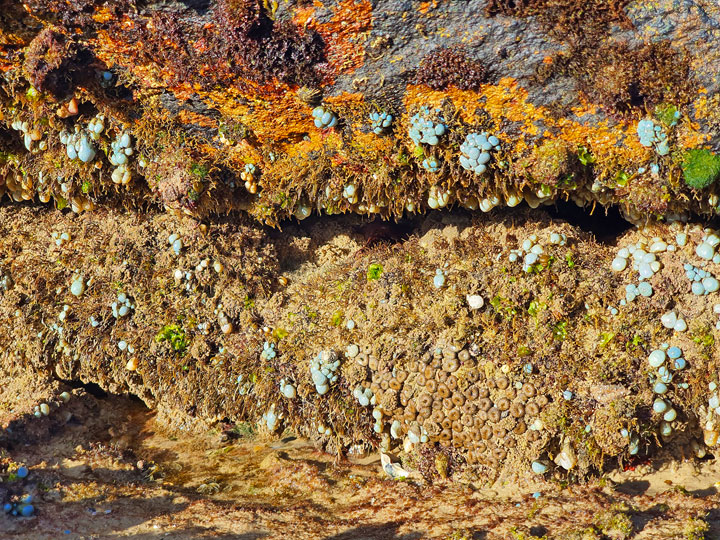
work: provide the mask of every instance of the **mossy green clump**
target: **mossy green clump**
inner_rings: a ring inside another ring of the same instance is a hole
[[[573,531],[569,532],[567,536],[567,540],[602,540],[603,537],[601,535],[594,527],[590,527],[581,530]]]
[[[576,149],[570,144],[560,140],[550,140],[543,143],[535,149],[532,161],[529,168],[529,172],[534,182],[549,186],[567,187],[576,184],[578,174],[580,170],[580,160]]]
[[[706,534],[709,530],[709,524],[703,518],[694,518],[688,520],[685,525],[683,532],[683,538],[687,540],[703,540],[706,538]]]
[[[371,281],[379,279],[383,272],[383,268],[381,264],[377,263],[373,263],[368,266],[367,275],[367,281]]]
[[[632,535],[634,528],[631,519],[627,513],[629,509],[625,504],[616,504],[611,506],[608,510],[599,514],[595,521],[595,525],[604,535],[615,539],[622,540],[628,538]]]
[[[163,327],[161,331],[157,334],[155,339],[159,343],[167,341],[175,352],[181,354],[185,353],[189,345],[189,341],[183,328],[176,324],[170,324]]]
[[[209,169],[206,165],[197,163],[193,163],[190,167],[190,173],[200,179],[205,179],[209,173]]]
[[[702,189],[710,185],[720,177],[720,157],[706,149],[693,149],[688,151],[685,155],[682,165],[683,174],[686,184],[693,189]]]
[[[676,124],[679,117],[679,112],[678,107],[672,104],[662,103],[655,107],[654,112],[656,119],[666,126],[670,127]]]

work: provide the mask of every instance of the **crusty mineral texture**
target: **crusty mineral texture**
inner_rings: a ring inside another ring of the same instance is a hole
[[[171,1],[27,0],[0,9],[0,369],[27,369],[41,380],[92,383],[108,392],[133,394],[158,411],[165,425],[188,429],[244,419],[277,436],[287,427],[338,453],[379,448],[403,454],[404,465],[430,475],[527,475],[532,470],[576,480],[661,453],[702,457],[714,451],[720,429],[717,389],[720,299],[713,282],[720,274],[719,236],[707,227],[719,212],[720,140],[720,6],[712,1],[490,0],[325,0],[201,0]],[[685,362],[651,366],[648,354],[679,347]],[[660,318],[671,311],[686,324],[668,328]]]

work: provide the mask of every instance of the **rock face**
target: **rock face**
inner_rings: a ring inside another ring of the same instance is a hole
[[[525,474],[537,459],[579,476],[615,466],[618,461],[658,453],[657,443],[699,455],[713,450],[718,429],[717,384],[718,362],[714,344],[719,332],[716,292],[698,297],[691,289],[684,261],[699,263],[695,246],[715,240],[698,226],[674,224],[624,233],[617,242],[633,252],[625,269],[610,271],[610,261],[625,254],[568,224],[551,220],[544,211],[507,210],[489,215],[432,217],[404,224],[404,228],[370,228],[355,217],[327,217],[285,226],[282,232],[260,229],[241,216],[200,225],[191,218],[100,209],[79,215],[11,205],[0,209],[0,362],[15,370],[24,368],[45,377],[93,383],[112,393],[133,393],[161,412],[165,422],[187,430],[219,421],[257,420],[265,433],[278,433],[288,426],[334,451],[377,447],[404,451],[421,469],[428,452],[441,452],[451,475],[469,465],[474,474]],[[641,251],[653,254],[655,271],[648,279],[637,278]],[[668,305],[684,328],[666,326]],[[713,275],[720,269],[720,256],[704,266]],[[73,293],[79,275],[86,288],[81,296]]]
[[[572,0],[427,2],[367,1],[263,3],[258,0],[221,0],[217,2],[153,3],[36,0],[8,15],[2,27],[4,191],[18,201],[38,197],[81,210],[107,205],[159,204],[201,217],[240,209],[269,224],[314,213],[353,213],[398,217],[440,205],[485,210],[526,200],[532,207],[568,198],[580,205],[617,205],[633,222],[691,213],[717,214],[717,128],[720,121],[717,93],[719,8],[711,2],[579,2]],[[461,167],[459,145],[468,135],[485,131],[499,140],[499,148],[480,174]],[[413,118],[424,109],[445,128],[437,143],[414,142],[409,135]],[[133,139],[125,164],[112,163],[110,144],[124,131]],[[61,144],[61,132],[77,132],[87,162]],[[81,135],[98,114],[104,124],[92,143]],[[317,126],[311,111],[319,106],[337,121]],[[392,115],[391,125],[373,131],[372,113]],[[639,137],[638,121],[644,120],[654,138]],[[709,170],[700,182],[691,171]],[[690,149],[709,149],[704,158]]]
[[[96,383],[110,392],[133,392],[181,427],[227,419],[257,419],[271,432],[290,426],[337,450],[358,445],[402,448],[420,464],[428,461],[428,448],[441,453],[446,473],[470,465],[488,473],[528,471],[534,461],[582,476],[623,460],[655,453],[661,440],[703,454],[719,430],[707,383],[717,378],[716,325],[712,296],[693,294],[682,264],[717,275],[720,263],[701,228],[676,221],[718,214],[720,8],[711,2],[449,1],[267,2],[236,0],[170,2],[30,0],[0,16],[0,215],[0,363],[28,366],[42,375]],[[538,207],[569,200],[589,212],[600,206],[650,227],[621,237],[639,253],[654,244],[674,245],[651,260],[629,261],[573,225],[554,222]],[[676,340],[687,358],[688,370],[652,371],[645,356],[668,340]],[[663,327],[659,319],[671,309],[690,323],[686,333]],[[669,378],[662,398],[673,419],[653,411],[655,383]],[[704,242],[713,253],[701,260],[693,249]],[[364,216],[387,218],[389,222],[364,224]]]

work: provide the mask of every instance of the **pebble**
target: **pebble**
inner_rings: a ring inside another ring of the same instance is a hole
[[[28,467],[22,466],[17,469],[16,473],[17,477],[22,479],[27,477],[29,473]]]
[[[531,465],[532,471],[535,473],[540,475],[546,473],[548,469],[548,466],[542,462],[538,461],[533,461]]]
[[[648,358],[649,364],[653,367],[659,367],[665,362],[666,354],[662,350],[656,349],[651,352]]]
[[[668,408],[667,404],[664,400],[660,398],[656,398],[653,404],[653,410],[657,413],[661,414],[666,412]]]
[[[679,319],[676,323],[674,327],[674,330],[678,332],[683,332],[688,329],[687,328],[687,324],[685,320],[683,319]]]
[[[445,276],[442,270],[441,269],[437,269],[433,281],[434,286],[439,289],[443,287],[445,283]]]
[[[85,289],[85,284],[82,276],[78,276],[71,284],[70,291],[74,296],[79,297],[84,293]]]
[[[674,328],[677,321],[677,316],[674,310],[666,313],[661,316],[661,322],[664,327],[670,329]]]
[[[656,241],[651,244],[651,245],[649,249],[651,253],[658,253],[663,252],[667,250],[668,246],[664,241]]]
[[[637,289],[640,295],[645,296],[643,297],[648,297],[652,296],[653,292],[652,286],[648,283],[646,282],[642,282],[638,284]]]
[[[627,265],[627,258],[617,257],[612,260],[611,266],[612,270],[616,272],[620,272],[626,269]]]
[[[468,305],[471,310],[475,310],[479,309],[483,307],[484,303],[482,296],[478,295],[466,295],[466,299],[468,303]]]
[[[714,249],[711,245],[706,242],[702,242],[695,248],[696,255],[703,259],[707,260],[711,260],[714,255]]]

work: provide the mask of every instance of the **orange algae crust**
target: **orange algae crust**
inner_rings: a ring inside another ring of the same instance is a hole
[[[372,29],[372,3],[368,0],[341,0],[338,4],[333,6],[333,16],[329,23],[319,23],[312,16],[311,12],[302,11],[296,19],[302,26],[315,29],[325,40],[328,45],[328,59],[331,71],[336,76],[340,74],[350,74],[363,65],[365,57],[364,43],[369,36]]]
[[[67,29],[67,37],[96,59],[88,73],[111,70],[112,88],[102,89],[93,81],[79,81],[72,96],[81,103],[77,121],[86,124],[96,111],[112,118],[113,129],[131,125],[144,159],[165,161],[165,165],[133,169],[134,186],[147,185],[155,198],[141,197],[201,217],[208,211],[247,210],[266,223],[276,224],[309,207],[322,212],[351,212],[395,218],[429,209],[430,195],[438,189],[447,194],[447,205],[488,208],[518,198],[533,206],[571,198],[578,204],[619,205],[630,219],[649,214],[656,218],[692,206],[694,212],[712,213],[714,186],[703,197],[683,186],[681,166],[686,150],[711,144],[717,99],[700,86],[690,81],[675,95],[663,85],[692,66],[690,53],[667,44],[635,47],[602,39],[597,32],[576,43],[568,36],[568,51],[537,50],[537,74],[523,79],[490,68],[474,55],[483,38],[462,38],[462,47],[444,43],[416,60],[399,53],[375,67],[375,54],[398,49],[400,42],[381,32],[382,23],[395,17],[437,36],[447,28],[431,26],[437,15],[450,25],[452,16],[441,3],[424,3],[418,11],[374,13],[371,2],[348,0],[327,4],[306,2],[281,8],[254,0],[223,0],[202,14],[186,7],[174,13],[155,9],[124,10],[121,6],[94,7],[87,20],[98,26],[93,33]],[[36,95],[21,72],[8,67],[10,85],[3,103],[9,112],[3,122],[47,121],[47,135],[52,142],[55,130],[74,127],[74,117],[59,123],[45,120],[67,105],[50,96]],[[640,144],[636,130],[638,117],[653,118],[653,109],[643,110],[663,98],[677,100],[659,105],[678,107],[682,118],[668,129],[673,150],[665,157]],[[188,178],[163,195],[156,187],[164,183],[147,176],[147,171],[168,170],[167,145],[180,147],[210,171],[199,183]],[[477,175],[460,167],[460,146],[467,134],[484,130],[501,141],[485,173]],[[413,144],[408,136],[412,116],[422,107],[440,108],[449,132],[435,146]],[[46,154],[19,155],[8,162],[33,175],[50,172],[58,161],[77,173],[96,171],[62,157],[62,147],[53,143]],[[545,6],[554,11],[541,20],[543,24],[573,22],[572,2],[534,2],[524,8],[497,1],[489,10],[523,17]],[[563,106],[540,104],[536,97],[538,81],[553,81],[559,76],[575,78],[581,91]],[[662,56],[663,81],[650,81],[647,67],[636,67],[634,60],[646,58],[655,50]],[[316,128],[311,111],[319,105],[338,119],[331,129]],[[596,30],[610,23],[625,22],[623,1],[604,12]],[[369,114],[392,113],[392,123],[375,134]],[[600,49],[616,54],[624,63],[615,71],[604,64]],[[609,70],[601,80],[602,92],[593,94],[594,66]],[[452,78],[446,70],[460,63],[468,68],[467,77]],[[255,166],[248,193],[240,177],[248,164]],[[203,204],[203,196],[212,194],[227,204]],[[658,172],[651,175],[636,172],[657,161]],[[649,94],[631,100],[633,83]],[[358,197],[336,199],[347,185]],[[22,48],[20,41],[7,39],[3,47]],[[481,28],[505,23],[488,17]],[[107,204],[93,188],[94,204]],[[365,62],[367,53],[372,54],[374,74]],[[427,160],[437,164],[436,171],[426,168]],[[611,110],[615,98],[622,114]],[[172,205],[164,196],[173,192]],[[79,177],[70,182],[80,188]]]

